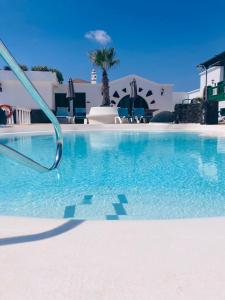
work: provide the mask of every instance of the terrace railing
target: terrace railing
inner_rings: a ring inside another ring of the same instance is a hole
[[[207,89],[207,99],[210,101],[225,101],[225,82],[223,81],[221,82],[220,82],[215,86],[208,86]]]
[[[52,166],[48,167],[44,166],[21,153],[10,147],[6,145],[0,143],[0,153],[12,159],[17,161],[22,164],[34,169],[40,172],[46,172],[57,168],[62,156],[63,139],[62,135],[61,128],[55,116],[49,108],[45,101],[44,101],[42,97],[35,87],[26,75],[19,66],[2,41],[0,39],[0,55],[9,66],[12,71],[33,99],[40,107],[51,122],[54,127],[56,139],[56,152],[55,159]]]
[[[26,108],[20,107],[16,107],[14,108],[15,114],[15,118],[16,124],[27,125],[31,124],[31,110]]]

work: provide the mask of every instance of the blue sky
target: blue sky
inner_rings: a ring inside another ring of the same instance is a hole
[[[158,82],[175,84],[174,90],[189,90],[197,88],[199,83],[196,65],[215,54],[225,50],[225,0],[218,0],[214,2],[198,0],[180,1],[172,0],[168,1],[126,0],[115,1],[87,0],[83,1],[69,0],[59,1],[41,0],[37,1],[29,0],[0,0],[0,36],[10,49],[18,61],[29,66],[42,64],[60,69],[63,73],[66,80],[70,77],[88,79],[92,68],[87,55],[89,50],[102,47],[98,42],[85,38],[86,33],[97,30],[104,30],[111,38],[111,42],[106,46],[112,46],[116,48],[118,57],[121,61],[120,65],[110,72],[110,80],[130,74],[136,74]]]

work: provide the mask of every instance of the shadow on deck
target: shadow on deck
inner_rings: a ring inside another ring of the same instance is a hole
[[[75,228],[80,225],[85,221],[82,220],[69,220],[69,221],[55,228],[51,229],[50,230],[34,234],[17,236],[2,238],[0,240],[0,246],[12,245],[13,244],[26,243],[48,239],[62,234]]]

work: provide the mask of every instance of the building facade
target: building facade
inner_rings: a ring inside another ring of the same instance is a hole
[[[199,84],[199,88],[194,90],[187,93],[189,99],[198,98],[203,98],[204,96],[204,92],[205,86],[213,86],[211,87],[217,86],[217,84],[223,81],[224,81],[224,67],[220,66],[213,66],[207,70],[207,79],[206,76],[206,71],[203,71],[199,73],[199,80],[200,80]],[[222,102],[219,102],[219,108],[225,108],[225,103],[224,101],[220,101]]]
[[[7,104],[16,107],[23,107],[33,109],[40,109],[37,105],[32,99],[31,97],[22,85],[11,71],[0,70],[0,83],[1,87],[0,92],[0,104]],[[49,72],[31,71],[27,71],[26,74],[37,89],[50,108],[54,110],[55,103],[54,90],[59,84],[56,77],[55,73]]]
[[[181,102],[183,98],[187,98],[187,93],[173,93],[173,84],[161,84],[141,77],[136,75],[130,75],[116,80],[110,81],[110,97],[112,106],[125,107],[129,105],[131,89],[130,83],[135,79],[137,84],[137,91],[138,95],[135,103],[135,107],[142,107],[156,112],[165,111],[174,111],[174,105]],[[63,84],[58,83],[55,73],[50,72],[30,71],[25,72],[29,78],[37,89],[52,111],[55,111],[59,107],[69,106],[67,98],[67,83]],[[31,97],[23,87],[11,71],[0,70],[0,103],[12,105],[14,107],[22,107],[31,109],[33,113],[37,115],[41,113],[40,108],[33,101]],[[86,108],[87,114],[92,106],[100,106],[102,102],[101,83],[97,83],[96,78],[96,73],[92,72],[91,82],[77,79],[73,81],[76,97],[74,103],[74,107],[79,107]],[[34,119],[38,121],[38,117]]]

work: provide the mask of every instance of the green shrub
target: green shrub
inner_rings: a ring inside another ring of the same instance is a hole
[[[28,71],[28,67],[26,65],[20,64],[19,63],[20,68],[24,71]],[[4,70],[9,71],[11,71],[11,68],[8,66],[4,66]]]
[[[8,66],[4,66],[4,70],[7,71],[11,71],[11,68]]]
[[[25,65],[21,64],[19,65],[22,70],[24,71],[28,71],[28,67]]]
[[[52,68],[50,68],[46,66],[34,66],[30,69],[33,71],[39,71],[48,72],[46,71],[56,73],[56,76],[59,83],[63,83],[64,79],[62,74],[59,70]]]

